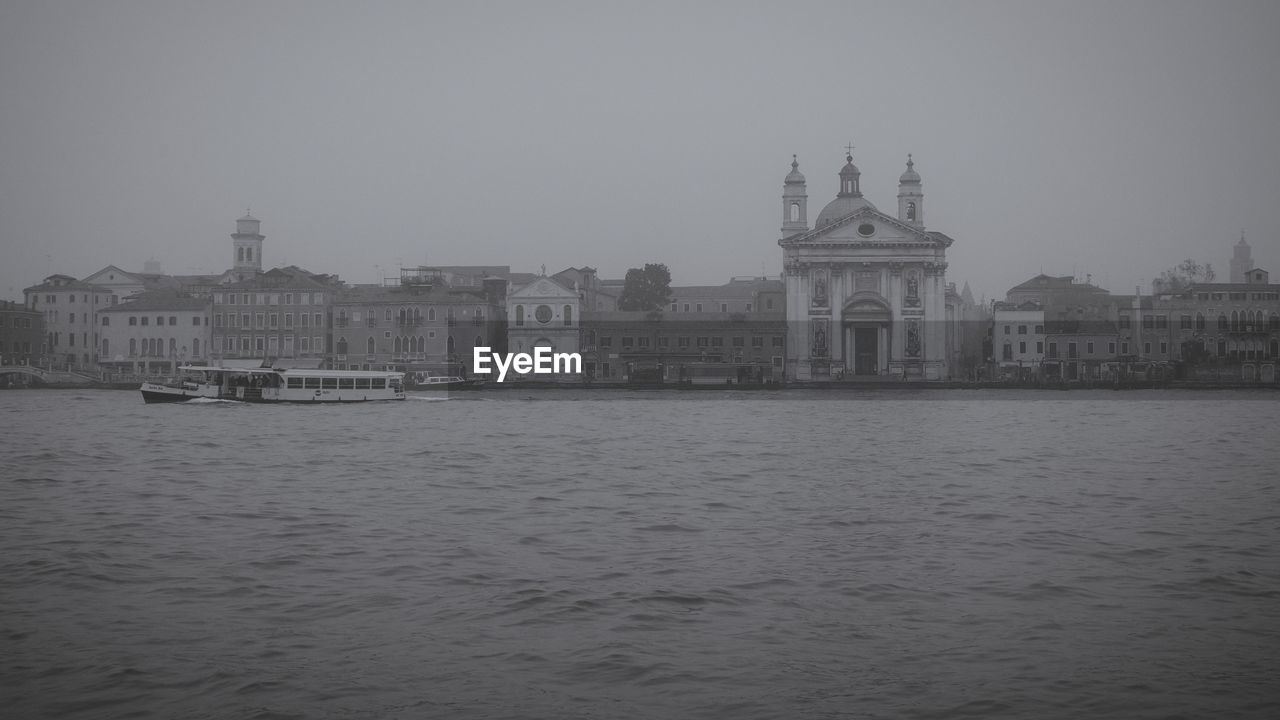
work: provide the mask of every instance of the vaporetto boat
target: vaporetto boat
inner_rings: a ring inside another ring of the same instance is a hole
[[[356,402],[405,399],[403,373],[396,372],[284,368],[230,368],[211,366],[182,366],[177,380],[169,383],[143,383],[141,390],[145,403],[181,402],[203,398],[268,403],[291,402],[307,403]]]

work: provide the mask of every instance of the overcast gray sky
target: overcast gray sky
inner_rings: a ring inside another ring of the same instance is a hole
[[[1231,247],[1245,230],[1257,264],[1280,276],[1280,2],[577,2],[74,2],[10,0],[0,5],[0,297],[12,299],[53,271],[82,277],[110,263],[131,271],[156,258],[171,273],[220,272],[232,262],[228,235],[247,206],[262,220],[267,264],[292,264],[366,283],[402,264],[508,264],[519,271],[591,265],[610,278],[646,262],[666,262],[676,284],[719,283],[731,276],[780,273],[781,187],[794,152],[807,176],[811,221],[835,193],[845,145],[852,141],[865,195],[883,210],[896,213],[896,182],[911,151],[924,183],[926,224],[953,237],[947,277],[989,298],[1039,272],[1092,278],[1115,292],[1129,292],[1187,256],[1212,263],[1225,280]]]

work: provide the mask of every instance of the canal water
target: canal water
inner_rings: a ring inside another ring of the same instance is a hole
[[[743,392],[513,391],[335,407],[226,404],[144,405],[136,391],[7,391],[0,396],[0,703],[14,718],[1127,718],[1280,718],[1280,447],[1280,395],[1229,392],[985,391]]]

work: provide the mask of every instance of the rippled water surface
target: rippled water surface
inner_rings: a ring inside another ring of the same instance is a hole
[[[959,391],[892,393],[476,393],[474,397],[323,407],[214,403],[146,406],[134,391],[0,391],[0,697],[6,717],[265,718],[1125,718],[1280,717],[1280,443],[1280,395]]]

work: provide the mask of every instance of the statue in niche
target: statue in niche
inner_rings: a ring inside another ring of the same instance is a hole
[[[827,293],[826,281],[824,275],[818,275],[815,279],[813,298],[813,304],[818,306],[825,305],[826,301]]]
[[[920,354],[920,339],[919,324],[916,320],[908,323],[907,327],[906,354],[911,357],[918,357]]]
[[[911,307],[919,306],[919,287],[918,274],[914,271],[907,273],[905,293],[905,305]]]
[[[814,350],[816,355],[826,355],[826,335],[825,330],[820,326],[816,326],[814,334]]]

